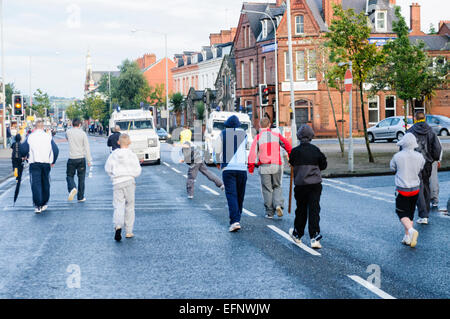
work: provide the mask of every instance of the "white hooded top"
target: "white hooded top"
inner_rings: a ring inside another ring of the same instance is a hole
[[[111,153],[107,160],[105,164],[105,170],[111,178],[114,185],[132,180],[133,180],[141,174],[141,167],[137,155],[127,148],[118,148]]]
[[[411,133],[407,133],[401,140],[397,142],[397,145],[401,147],[401,151],[400,151],[394,155],[390,163],[390,168],[394,171],[396,171],[395,180],[396,186],[402,188],[416,188],[420,186],[420,180],[419,175],[425,164],[425,160],[421,153],[413,150],[418,147],[416,137]]]

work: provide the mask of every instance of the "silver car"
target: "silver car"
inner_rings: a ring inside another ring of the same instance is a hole
[[[374,142],[377,140],[387,140],[391,142],[396,139],[401,139],[404,135],[406,130],[410,128],[413,124],[413,120],[411,116],[407,118],[407,125],[405,130],[404,120],[404,116],[394,116],[385,119],[381,121],[375,125],[367,129],[368,132],[369,142]]]
[[[450,118],[440,115],[426,115],[426,123],[431,126],[433,130],[437,135],[444,136],[448,136],[450,131]]]

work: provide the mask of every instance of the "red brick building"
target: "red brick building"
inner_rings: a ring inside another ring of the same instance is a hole
[[[154,87],[158,85],[164,85],[165,90],[166,76],[166,57],[156,61],[156,54],[145,54],[136,60],[136,62],[143,73],[144,78],[148,81],[149,86]],[[173,93],[173,77],[172,70],[175,66],[175,62],[168,58],[167,57],[168,82],[169,94]]]

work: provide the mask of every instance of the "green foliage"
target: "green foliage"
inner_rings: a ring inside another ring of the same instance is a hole
[[[106,103],[98,96],[93,97],[91,96],[86,98],[83,102],[83,106],[84,106],[83,110],[85,114],[84,118],[88,117],[94,120],[100,120],[100,121],[106,116],[108,112]]]
[[[170,103],[174,106],[173,107],[172,111],[176,113],[180,113],[183,111],[184,107],[184,98],[182,94],[178,92],[172,95],[170,99]]]
[[[36,89],[38,90],[34,93],[32,110],[36,112],[39,118],[40,117],[44,117],[45,115],[45,110],[46,108],[48,112],[49,111],[51,106],[50,104],[50,100],[48,94],[43,92],[41,89]]]
[[[145,102],[147,101],[148,85],[143,75],[136,62],[133,62],[127,59],[122,64],[119,68],[121,73],[118,79],[117,91],[116,89],[113,97],[117,98],[122,109],[130,109],[134,108],[139,107],[140,102]]]
[[[7,83],[5,89],[5,93],[6,105],[11,105],[12,101],[12,95],[15,94],[20,94],[20,91],[15,88],[14,83]]]
[[[199,101],[195,103],[196,115],[197,119],[202,121],[204,120],[205,110],[205,106],[203,102],[201,101]]]
[[[76,118],[80,118],[80,120],[83,116],[83,112],[81,103],[78,101],[76,101],[71,104],[71,105],[67,107],[65,112],[67,117],[71,120],[75,119]]]

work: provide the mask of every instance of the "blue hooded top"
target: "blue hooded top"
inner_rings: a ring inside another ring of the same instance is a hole
[[[225,170],[230,170],[247,171],[247,154],[246,150],[247,142],[247,135],[245,131],[240,128],[241,124],[237,116],[231,115],[224,123],[225,129],[222,131],[220,136],[222,144],[222,159],[221,168]]]

